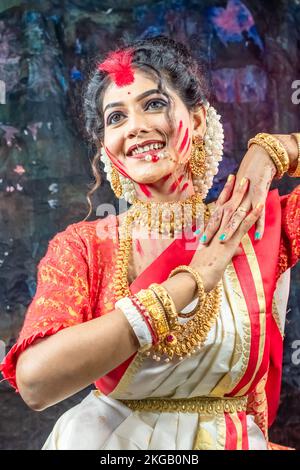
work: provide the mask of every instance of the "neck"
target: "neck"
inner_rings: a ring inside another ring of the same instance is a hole
[[[192,196],[195,192],[191,175],[184,175],[174,180],[174,176],[172,179],[172,174],[169,174],[154,183],[148,184],[140,184],[134,183],[137,199],[144,202],[152,202],[156,203],[184,201],[186,199]]]

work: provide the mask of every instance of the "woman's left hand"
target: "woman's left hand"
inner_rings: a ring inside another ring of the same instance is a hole
[[[271,183],[277,171],[275,166],[272,160],[266,151],[260,146],[252,144],[246,153],[241,163],[234,182],[227,182],[216,204],[213,216],[210,218],[201,238],[202,243],[209,243],[212,237],[218,230],[222,222],[225,221],[225,227],[219,241],[225,243],[229,240],[247,214],[259,203],[263,203],[264,207],[256,225],[255,239],[258,240],[262,238],[264,232],[265,216],[265,203]],[[243,178],[247,178],[246,184],[250,185],[245,197],[241,200],[241,192],[240,184]]]

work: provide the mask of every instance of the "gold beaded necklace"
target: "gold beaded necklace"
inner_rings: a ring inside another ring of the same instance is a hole
[[[158,361],[162,355],[168,355],[164,362],[168,362],[174,356],[178,356],[180,360],[185,356],[190,356],[200,348],[204,341],[214,320],[219,312],[221,300],[222,285],[221,280],[216,288],[207,294],[205,301],[199,308],[192,319],[183,324],[178,324],[169,335],[168,342],[160,342],[153,347],[155,354],[151,357]],[[120,241],[116,264],[116,269],[114,281],[116,298],[118,300],[131,294],[128,281],[128,271],[129,261],[132,243],[132,224],[140,215],[140,208],[133,206],[129,210],[124,223],[120,231]],[[187,204],[192,204],[193,219],[197,216],[196,203],[202,202],[202,208],[206,209],[204,214],[206,221],[209,217],[209,210],[203,203],[200,195],[197,193],[190,198],[184,201],[178,201],[183,208]],[[165,233],[164,228],[159,224],[157,228],[159,233]],[[141,204],[148,209],[149,202]],[[173,224],[173,233],[177,233],[176,232]],[[145,354],[150,355],[149,351]]]

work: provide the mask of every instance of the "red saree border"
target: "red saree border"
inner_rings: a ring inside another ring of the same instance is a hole
[[[237,430],[235,425],[229,413],[225,413],[226,432],[225,449],[226,450],[236,450],[237,446]]]
[[[252,378],[254,372],[256,367],[256,362],[258,355],[259,344],[257,340],[260,334],[260,329],[259,308],[254,281],[252,275],[245,252],[243,253],[246,256],[239,256],[233,259],[233,265],[241,287],[249,313],[251,334],[250,351],[250,355],[246,371],[238,383],[231,392],[224,396],[233,396],[237,395],[239,391],[247,385]]]

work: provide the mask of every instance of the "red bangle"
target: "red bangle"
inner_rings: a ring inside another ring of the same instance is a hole
[[[159,340],[157,335],[154,330],[151,322],[151,318],[146,309],[144,306],[135,295],[131,295],[133,296],[129,296],[129,297],[134,305],[138,310],[143,317],[150,331],[152,337],[152,341],[155,345]]]

